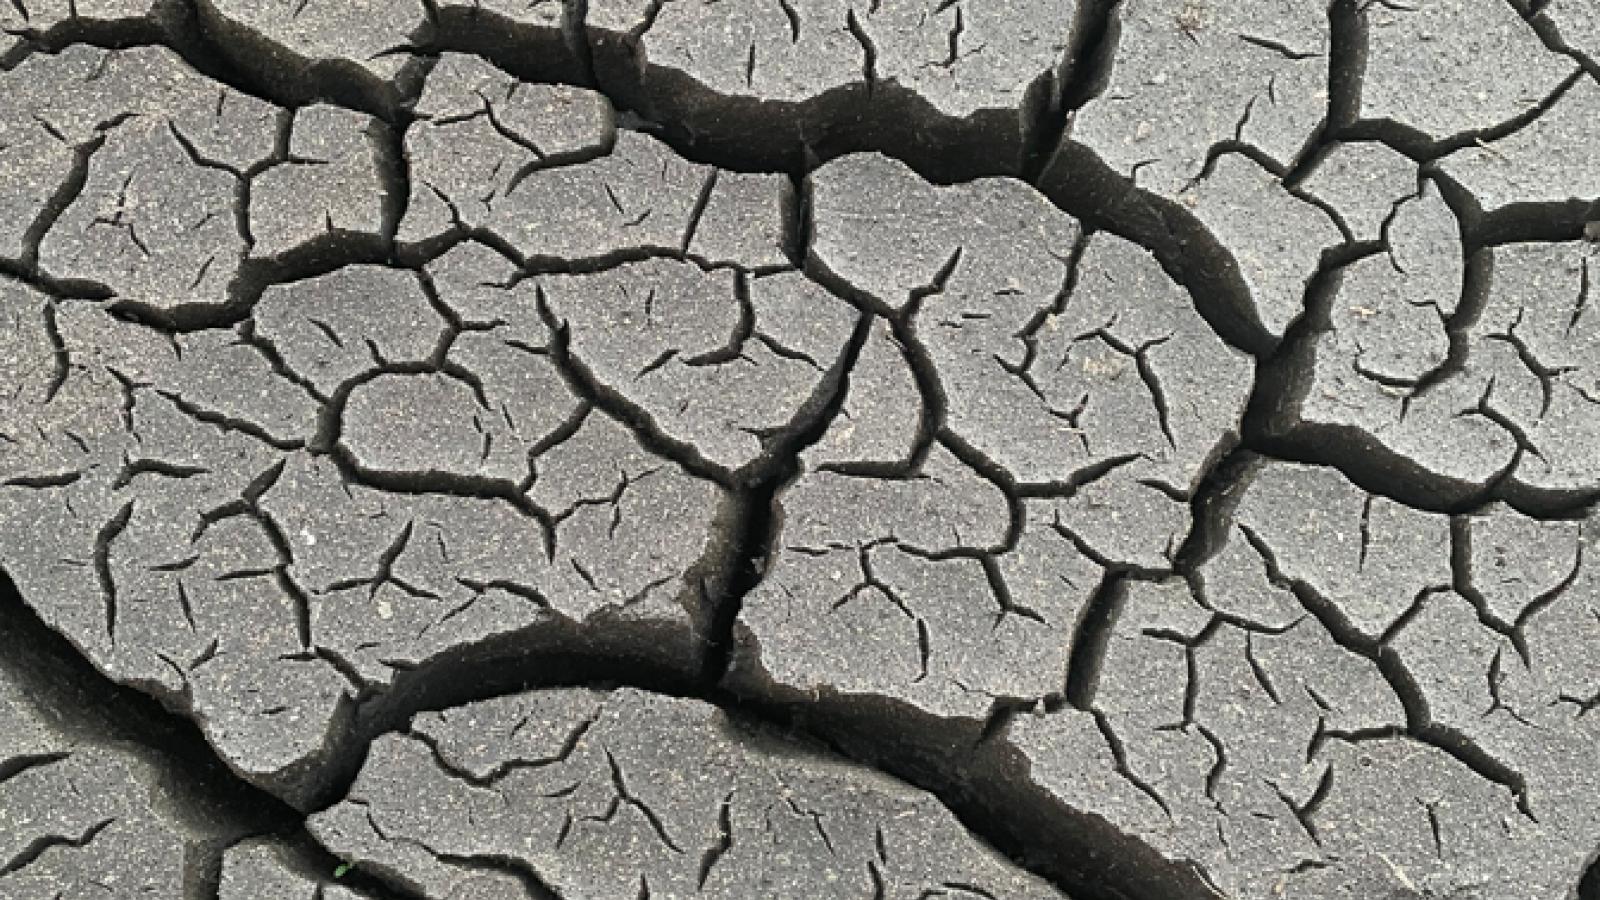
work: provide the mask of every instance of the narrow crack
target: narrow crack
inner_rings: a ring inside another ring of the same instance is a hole
[[[872,316],[862,313],[846,347],[828,374],[818,383],[811,406],[817,410],[779,449],[777,465],[736,494],[737,513],[732,524],[732,538],[725,561],[719,567],[728,576],[723,596],[712,601],[713,616],[703,677],[708,685],[721,684],[731,664],[736,644],[736,625],[746,597],[761,582],[776,552],[782,526],[778,511],[778,496],[800,476],[800,453],[820,441],[841,410],[849,390],[850,375],[870,334]]]
[[[779,492],[797,476],[799,451],[817,440],[842,405],[849,370],[865,339],[868,317],[864,316],[852,341],[848,362],[842,361],[833,374],[833,385],[825,392],[820,412],[789,441],[784,451],[772,453],[773,463],[752,481],[739,487],[740,514],[731,529],[736,538],[727,556],[735,575],[722,596],[711,599],[716,610],[706,671],[695,681],[683,681],[678,674],[660,674],[628,663],[621,683],[637,683],[652,690],[673,689],[692,695],[711,697],[722,706],[737,706],[747,714],[769,716],[792,725],[801,715],[791,710],[771,710],[739,700],[712,687],[725,675],[732,642],[732,632],[743,596],[757,584],[775,543],[779,523],[774,511]],[[1229,297],[1190,263],[1176,260],[1170,247],[1184,245],[1186,238],[1196,238],[1196,225],[1183,217],[1187,214],[1131,191],[1118,201],[1128,205],[1104,204],[1099,197],[1089,202],[1057,187],[1046,192],[1064,209],[1100,209],[1085,216],[1107,224],[1114,232],[1149,236],[1150,242],[1168,250],[1163,260],[1198,297],[1209,321],[1234,343],[1260,353],[1268,346],[1243,320],[1234,320]],[[1107,77],[1117,37],[1116,3],[1085,3],[1083,15],[1093,22],[1081,30],[1080,66],[1056,92],[1060,95],[1042,116],[1059,126],[1040,126],[1037,149],[1032,154],[1035,179],[1044,177],[1048,144],[1052,152],[1064,129],[1066,115],[1097,94]],[[417,710],[489,695],[491,691],[515,689],[530,683],[520,665],[511,665],[498,675],[467,687],[465,682],[483,673],[483,665],[464,661],[430,670],[429,679],[461,681],[436,693],[420,687],[401,690],[373,722],[395,723]],[[1066,689],[1067,702],[1078,708],[1088,708],[1092,702],[1099,658],[1115,618],[1116,595],[1127,575],[1109,576],[1079,624]],[[983,779],[947,772],[934,778],[918,775],[916,783],[944,783],[938,791],[979,834],[996,834],[996,840],[1019,856],[1025,849],[1035,849],[1038,838],[1005,837],[999,799],[975,797]],[[626,421],[653,450],[694,468],[693,447],[675,447],[657,434],[644,415],[612,397],[568,357],[562,367],[583,396],[597,398],[595,402]],[[907,318],[894,321],[895,334],[908,349],[929,414],[924,416],[926,431],[917,444],[924,455],[942,429],[942,393],[926,354],[918,361],[919,346]],[[385,213],[385,253],[393,263],[393,238],[409,189],[402,135],[408,120],[402,106],[401,111],[385,110],[390,129],[393,169],[385,181],[392,187]],[[1228,502],[1236,474],[1236,466],[1244,451],[1223,457],[1208,473],[1193,500],[1197,523],[1205,521],[1199,511]],[[251,79],[209,54],[202,44],[190,47],[183,55],[206,74],[255,96],[283,96],[249,83]],[[156,719],[184,732],[179,738],[162,738],[157,742],[164,748],[183,751],[184,758],[202,757],[215,764],[198,733],[188,724],[158,711]],[[151,321],[186,328],[210,327],[242,321],[249,311],[249,303],[232,303],[223,314],[184,314],[164,321],[154,316]],[[1486,777],[1519,791],[1516,775],[1483,754],[1475,754],[1470,745],[1455,751],[1476,761],[1467,763]],[[587,660],[586,665],[563,677],[571,683],[616,676],[614,660]],[[1204,547],[1215,538],[1198,525],[1178,555],[1180,571],[1189,561],[1204,555]],[[246,294],[276,278],[298,278],[305,269],[263,267],[247,279]],[[876,52],[851,13],[851,31],[863,46],[864,64],[869,81],[875,80]],[[1342,469],[1359,468],[1360,448],[1336,447],[1324,457]],[[83,159],[75,190],[70,179],[50,207],[58,215],[87,179],[87,157]],[[1582,900],[1600,895],[1599,863],[1588,871],[1579,890]],[[1466,739],[1425,724],[1420,729],[1429,733],[1427,740],[1439,744],[1463,744]],[[562,73],[576,83],[594,83],[586,42],[578,40],[586,53],[578,73]],[[0,598],[0,622],[33,614],[11,609],[22,605],[14,598]],[[1051,861],[1029,863],[1048,871],[1059,881],[1069,878],[1057,857]],[[147,711],[153,702],[133,692],[101,684],[98,690],[141,701]],[[36,266],[36,254],[17,268],[20,276],[42,284],[43,275],[29,271]],[[72,41],[107,41],[105,37],[81,35],[70,40],[59,36],[43,41],[44,45],[61,46]],[[1410,496],[1401,475],[1392,482],[1373,476],[1368,481],[1384,480],[1385,491]],[[1283,450],[1248,429],[1247,445],[1259,449]],[[1208,249],[1217,250],[1208,239],[1198,240],[1206,264],[1227,257],[1224,250],[1205,257]],[[1078,896],[1092,898],[1113,896],[1111,887],[1085,888]],[[370,250],[321,264],[331,268],[351,262],[354,256],[370,259]],[[94,291],[92,286],[56,286],[47,292],[59,297],[68,290]],[[698,471],[728,482],[727,473],[714,472],[703,460]],[[209,415],[225,427],[239,427],[208,412],[184,410],[195,416]],[[274,815],[287,815],[282,805],[268,799],[266,808]],[[86,667],[71,648],[64,648],[76,669]],[[583,20],[583,4],[572,5],[580,28]],[[1340,104],[1348,89],[1335,89],[1334,105]],[[483,50],[499,63],[506,57],[502,52]],[[1219,747],[1214,778],[1222,769],[1223,759]],[[1309,819],[1311,803],[1295,811]],[[1037,815],[1037,804],[1029,804],[1024,816]],[[36,623],[37,629],[60,641],[46,626]],[[914,774],[920,762],[898,767]],[[1460,506],[1483,501],[1477,497],[1460,501]],[[695,159],[695,148],[684,148],[684,155]],[[710,189],[699,199],[702,213]],[[248,793],[250,789],[234,784],[230,789]],[[1279,454],[1291,458],[1300,452],[1292,450]],[[345,771],[353,771],[354,762],[346,761]],[[187,5],[189,19],[195,16],[192,5]],[[1148,891],[1137,894],[1142,897],[1159,896]],[[702,871],[702,881],[710,873],[709,865]],[[1419,721],[1426,718],[1425,708],[1418,713]],[[1330,113],[1330,121],[1338,122],[1341,117]],[[1425,499],[1426,488],[1414,498]],[[1124,218],[1121,209],[1134,211]],[[685,241],[694,236],[692,226]]]
[[[1390,687],[1405,713],[1407,736],[1442,751],[1487,781],[1505,788],[1514,797],[1521,812],[1536,822],[1525,776],[1491,754],[1459,730],[1434,720],[1420,686],[1395,651],[1384,642],[1363,635],[1350,624],[1336,604],[1317,593],[1313,586],[1285,575],[1268,543],[1246,525],[1239,524],[1239,530],[1262,560],[1273,583],[1289,590],[1339,646],[1373,662]]]
[[[78,649],[40,619],[22,600],[9,576],[0,569],[0,668],[21,687],[23,694],[51,714],[53,725],[78,746],[112,745],[152,762],[164,771],[182,775],[163,782],[175,789],[171,799],[191,820],[207,822],[215,834],[234,836],[229,840],[196,842],[200,857],[185,867],[201,881],[192,897],[214,896],[223,846],[247,835],[288,833],[300,828],[300,815],[274,797],[237,779],[221,764],[188,717],[142,692],[115,684],[94,670]],[[12,759],[0,771],[0,781],[25,771],[65,759],[70,752]]]
[[[4,878],[22,870],[34,862],[47,851],[59,847],[82,849],[90,845],[99,834],[117,820],[108,818],[90,825],[78,834],[47,834],[36,837],[25,845],[9,860],[0,864],[0,878]]]

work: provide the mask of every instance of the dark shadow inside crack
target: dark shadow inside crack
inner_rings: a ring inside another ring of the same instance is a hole
[[[289,830],[251,836],[235,843],[226,849],[231,851],[240,847],[247,841],[255,840],[270,847],[285,874],[315,884],[315,898],[326,897],[328,889],[336,885],[347,889],[361,900],[429,900],[433,899],[356,868],[331,853],[313,838],[302,825]],[[222,894],[214,885],[210,892],[196,896],[193,900],[232,900],[240,895],[236,893]],[[227,884],[233,889],[240,882],[234,881]],[[531,900],[550,900],[544,897],[535,897]]]
[[[195,725],[140,691],[116,685],[94,671],[68,640],[46,625],[20,596],[9,575],[0,568],[0,666],[62,734],[83,744],[113,744],[154,765],[163,779],[151,792],[152,802],[165,807],[182,819],[215,823],[213,831],[225,841],[207,841],[196,859],[186,861],[185,882],[186,900],[215,897],[226,836],[290,833],[300,828],[300,814],[270,794],[236,779],[212,752]]]
[[[816,409],[786,443],[778,465],[738,492],[727,559],[722,568],[726,584],[722,598],[708,604],[712,611],[709,642],[702,677],[705,684],[720,685],[726,676],[736,648],[735,632],[745,597],[762,581],[776,551],[783,527],[778,496],[800,476],[800,453],[820,440],[842,410],[849,388],[851,373],[867,339],[872,323],[872,316],[863,314],[831,374],[816,387]]]
[[[1257,357],[1267,355],[1277,342],[1261,322],[1239,268],[1231,253],[1186,208],[1142,189],[1113,170],[1092,151],[1070,140],[1070,135],[1060,145],[1034,185],[1049,201],[1082,221],[1086,227],[1116,234],[1152,251],[1172,279],[1189,291],[1201,316],[1228,343]]]
[[[1442,195],[1462,222],[1465,246],[1469,253],[1484,248],[1513,243],[1534,242],[1565,242],[1585,239],[1587,223],[1600,220],[1600,200],[1593,201],[1576,198],[1561,202],[1542,201],[1511,204],[1486,212],[1475,196],[1464,186],[1444,173],[1430,168],[1429,174],[1438,185]]]
[[[50,52],[73,43],[87,43],[110,48],[124,48],[141,45],[191,39],[193,22],[186,0],[163,0],[153,5],[149,16],[114,20],[68,18],[47,29],[27,28],[15,33],[23,40],[7,54],[0,54],[0,71],[11,68],[28,55],[39,50]]]
[[[755,695],[750,682],[762,676],[737,672],[732,680],[736,707],[818,739],[845,758],[863,763],[934,794],[973,832],[1033,873],[1044,876],[1074,900],[1182,900],[1210,895],[1202,874],[1191,866],[1173,862],[1101,817],[1056,800],[1030,783],[1030,761],[1004,741],[1004,734],[1017,709],[1002,702],[986,721],[935,719],[922,710],[887,697],[820,690],[803,696],[782,696],[782,688],[771,686],[758,692],[778,700],[756,702],[738,699]]]
[[[1066,703],[1079,710],[1090,710],[1093,705],[1101,667],[1126,594],[1126,574],[1113,572],[1106,576],[1078,620],[1071,642],[1071,652],[1063,696]]]
[[[1597,848],[1594,857],[1583,874],[1576,889],[1576,900],[1600,900],[1600,848]]]
[[[1016,109],[983,109],[963,118],[942,113],[929,100],[891,80],[855,83],[792,104],[717,93],[691,78],[640,63],[627,39],[588,28],[586,2],[566,0],[560,25],[547,27],[518,22],[478,6],[425,4],[405,41],[379,55],[403,60],[392,77],[381,78],[346,59],[306,58],[225,14],[209,0],[169,0],[152,18],[100,23],[71,20],[28,39],[0,63],[2,71],[34,52],[53,52],[77,42],[115,49],[156,43],[172,47],[204,75],[290,109],[322,100],[371,114],[397,127],[408,124],[430,60],[447,51],[477,55],[525,81],[564,84],[602,90],[633,126],[662,138],[685,158],[735,171],[787,172],[798,177],[837,156],[856,151],[880,151],[904,160],[935,181],[955,182],[985,175],[1022,175],[1050,148],[1063,120],[1062,88],[1086,97],[1108,64],[1104,52],[1108,2],[1089,3],[1077,16],[1086,36],[1067,51],[1067,62],[1041,72],[1023,91]],[[1073,53],[1092,53],[1084,75],[1070,65]]]
[[[616,682],[615,662],[609,659],[542,657],[535,662],[525,646],[513,648],[508,641],[507,654],[481,660],[452,662],[437,670],[419,670],[409,686],[398,690],[385,709],[373,712],[368,728],[380,730],[420,709],[433,708],[544,683],[630,683],[636,681],[659,691],[664,685],[688,694],[708,691],[703,682],[679,673],[658,671],[629,663],[623,682]],[[1226,252],[1197,227],[1184,224],[1181,208],[1167,209],[1150,198],[1133,196],[1100,205],[1092,196],[1086,204],[1074,190],[1097,190],[1092,186],[1077,186],[1057,193],[1057,202],[1070,208],[1098,209],[1102,212],[1086,212],[1092,221],[1097,214],[1105,226],[1165,249],[1164,262],[1183,271],[1194,294],[1203,297],[1200,308],[1211,311],[1214,326],[1241,345],[1260,348],[1260,336],[1229,295],[1237,288],[1232,282]],[[731,552],[736,581],[716,607],[719,624],[712,630],[715,636],[729,633],[738,614],[737,605],[726,598],[737,598],[760,578],[761,561],[769,550],[777,530],[771,503],[787,477],[776,472],[769,475],[745,497],[747,512],[734,529],[737,547]],[[667,136],[690,157],[717,158],[735,167],[764,167],[780,157],[796,156],[801,162],[776,166],[791,171],[815,166],[823,156],[800,153],[792,148],[769,150],[774,160],[741,150],[720,149],[709,143],[698,144],[667,127]],[[1419,499],[1435,495],[1427,484],[1412,483],[1405,474],[1380,464],[1372,467],[1365,481],[1385,494]],[[1018,828],[995,811],[1004,808],[994,798],[980,797],[974,780],[946,792],[970,791],[975,797],[956,802],[971,811],[967,816],[984,828]],[[1534,211],[1519,212],[1516,220],[1501,232],[1490,229],[1484,240],[1490,243],[1532,233],[1533,227],[1569,234],[1574,216],[1565,214],[1555,226]],[[1367,473],[1359,461],[1367,456],[1370,447],[1337,445],[1320,457],[1344,470],[1354,468]],[[894,710],[877,710],[861,716],[862,746],[868,747],[884,739],[874,733],[883,719],[898,717]],[[106,30],[81,34],[71,39],[110,45],[125,41],[136,43],[156,38]],[[1582,900],[1600,897],[1600,874],[1592,866],[1580,888]],[[1027,848],[1056,826],[1050,825],[1034,835],[1024,834],[1001,840],[1010,848]],[[1118,892],[1104,886],[1081,888],[1080,897],[1119,897]],[[938,782],[940,764],[930,763],[919,778],[930,783]],[[803,709],[772,714],[789,722],[809,717]],[[1280,457],[1293,458],[1299,451],[1286,445],[1269,446]],[[726,664],[712,662],[700,679],[717,677]],[[197,740],[201,757],[209,755],[196,731],[182,741]],[[894,764],[911,771],[924,765],[914,761]],[[1095,875],[1079,873],[1073,877],[1091,885]],[[719,693],[720,702],[737,704],[739,700]],[[243,84],[250,80],[236,74],[228,76]],[[54,638],[54,633],[40,623],[36,627]],[[3,601],[9,605],[15,598],[13,589]],[[77,656],[69,647],[63,647],[68,659]],[[941,776],[947,780],[958,779],[947,771]],[[484,49],[484,54],[502,54],[500,50]],[[875,756],[884,748],[880,746],[870,752]],[[831,731],[833,723],[819,726]],[[1137,896],[1167,896],[1151,893]]]
[[[419,711],[446,709],[480,699],[525,691],[533,688],[626,685],[679,696],[692,695],[697,689],[697,671],[685,662],[650,652],[679,642],[673,628],[665,625],[658,633],[648,625],[636,624],[630,640],[612,634],[617,646],[603,646],[582,632],[595,624],[569,624],[563,634],[510,633],[441,655],[414,669],[398,671],[391,685],[356,702],[349,726],[334,736],[335,745],[303,805],[306,810],[322,808],[340,799],[363,762],[371,740],[381,734],[401,729]]]
[[[315,808],[334,802],[347,791],[373,736],[401,728],[418,711],[444,709],[509,693],[554,686],[635,687],[657,693],[703,699],[729,711],[735,718],[882,770],[938,796],[975,835],[1047,878],[1071,888],[1080,900],[1171,900],[1190,895],[1184,891],[1122,890],[1106,880],[1107,873],[1129,871],[1126,854],[1141,855],[1136,846],[1085,839],[1062,844],[1044,838],[1060,813],[1038,810],[1036,801],[1018,797],[995,803],[1006,791],[1009,772],[968,770],[964,761],[973,744],[963,741],[962,759],[906,753],[884,732],[882,721],[899,718],[902,711],[875,708],[842,718],[791,705],[752,700],[706,684],[695,675],[636,660],[623,662],[616,655],[539,652],[514,635],[496,650],[433,663],[397,677],[394,687],[353,717],[330,760]],[[88,738],[126,740],[172,764],[201,787],[209,808],[236,821],[238,836],[275,835],[297,843],[301,858],[316,871],[337,868],[340,862],[305,838],[300,811],[229,773],[193,723],[136,690],[115,685],[92,669],[67,640],[48,627],[22,600],[8,578],[0,584],[0,665],[14,667],[49,708],[70,717]],[[340,880],[377,898],[408,898],[387,884],[352,871]],[[220,846],[206,865],[205,883],[214,886],[220,870]]]

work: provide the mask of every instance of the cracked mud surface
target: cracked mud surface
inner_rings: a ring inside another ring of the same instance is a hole
[[[1189,0],[332,1],[84,0],[0,5],[0,896],[367,900],[731,897],[950,898],[1600,898],[1600,521],[1600,313],[1592,297],[1600,226],[1600,17],[1574,1]]]

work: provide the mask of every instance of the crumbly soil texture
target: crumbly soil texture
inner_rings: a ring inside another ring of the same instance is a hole
[[[820,898],[876,900],[1600,900],[1600,5],[1577,0],[0,0],[0,895],[9,900],[609,900]]]

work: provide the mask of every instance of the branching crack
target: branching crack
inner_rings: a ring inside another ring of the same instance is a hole
[[[1322,596],[1308,583],[1285,576],[1269,544],[1249,526],[1239,524],[1239,530],[1263,561],[1272,583],[1288,590],[1340,646],[1373,662],[1390,687],[1406,715],[1406,736],[1444,752],[1486,780],[1505,788],[1515,799],[1523,814],[1536,821],[1525,776],[1486,751],[1467,735],[1432,718],[1425,696],[1397,653],[1383,642],[1364,635],[1352,625],[1335,603]]]

